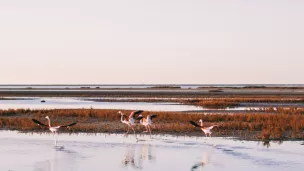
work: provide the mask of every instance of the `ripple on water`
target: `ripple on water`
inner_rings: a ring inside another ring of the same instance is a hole
[[[304,166],[302,156],[294,154],[292,152],[304,153],[300,148],[300,143],[294,143],[282,142],[286,146],[278,145],[269,147],[267,151],[259,150],[266,148],[254,142],[248,142],[244,143],[227,139],[215,138],[208,139],[200,138],[183,137],[177,138],[173,136],[156,136],[152,139],[148,136],[141,136],[137,142],[135,137],[123,137],[123,135],[83,134],[74,135],[62,134],[60,135],[58,147],[54,147],[52,136],[47,134],[18,134],[15,132],[0,132],[0,160],[5,162],[1,163],[0,170],[20,170],[24,171],[53,170],[88,170],[92,171],[103,170],[115,170],[120,171],[131,170],[168,170],[168,168],[177,171],[196,169],[200,167],[205,167],[212,171],[217,170],[227,170],[242,171],[246,165],[247,171],[262,170],[268,170],[275,171],[283,169],[286,170],[301,170]],[[22,158],[22,160],[14,161],[18,158]],[[283,154],[278,156],[278,152]]]

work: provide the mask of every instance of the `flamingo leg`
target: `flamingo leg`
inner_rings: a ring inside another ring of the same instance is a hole
[[[57,141],[56,132],[53,132],[54,145],[57,146]]]
[[[129,124],[128,126],[127,135],[129,132],[130,128]]]
[[[143,131],[143,133],[148,132],[148,126],[146,124],[145,128],[146,126],[146,131]]]
[[[135,131],[133,127],[131,126],[130,126],[134,133],[135,136]]]
[[[55,146],[56,144],[55,134],[53,132],[53,136],[54,144]]]
[[[149,124],[148,126],[150,135],[150,139],[152,135],[151,134],[151,128]]]
[[[56,134],[56,145],[57,145],[59,133],[57,131]]]
[[[128,133],[130,128],[128,124],[128,128],[126,134],[125,132],[125,137]]]

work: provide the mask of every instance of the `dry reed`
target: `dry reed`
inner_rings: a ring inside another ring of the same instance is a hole
[[[197,135],[201,134],[201,131],[192,127],[189,123],[190,120],[197,121],[202,118],[204,122],[204,126],[208,126],[214,124],[218,124],[221,126],[214,131],[214,135],[219,136],[228,136],[247,137],[262,139],[293,139],[298,138],[303,139],[304,123],[304,117],[303,113],[304,109],[293,109],[280,109],[278,113],[274,114],[201,114],[203,113],[198,114],[177,112],[144,112],[144,115],[152,114],[156,114],[159,116],[154,120],[153,131],[156,133],[163,133],[183,135]],[[80,121],[77,125],[70,130],[65,131],[78,132],[99,132],[120,133],[125,131],[125,125],[120,123],[120,115],[117,114],[117,110],[82,109],[68,109],[40,110],[17,109],[19,110],[0,110],[0,125],[1,129],[5,129],[27,131],[36,131],[42,129],[30,120],[34,118],[44,121],[46,115],[50,116],[53,122],[57,124],[65,124],[74,121]],[[144,128],[137,125],[136,130],[141,132]],[[127,114],[131,111],[122,111]]]

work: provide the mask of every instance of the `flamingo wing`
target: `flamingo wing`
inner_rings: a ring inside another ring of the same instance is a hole
[[[32,119],[33,122],[41,126],[50,127],[48,125],[44,124],[39,121],[35,119]]]
[[[136,120],[140,120],[143,119],[143,116],[140,116],[136,118]]]
[[[203,128],[201,126],[196,123],[192,121],[190,121],[190,125],[191,124],[195,127]]]
[[[143,110],[136,110],[138,111],[133,111],[129,116],[129,118],[133,118],[132,117],[134,118],[139,114],[143,112]]]
[[[148,116],[152,121],[152,119],[157,117],[157,115],[153,114],[155,115],[150,115]]]
[[[128,121],[129,121],[129,118],[125,115],[123,113],[122,118],[123,116],[123,120]]]
[[[77,122],[72,123],[67,125],[62,125],[59,127],[68,127],[73,126],[77,124]]]
[[[214,128],[214,127],[218,127],[218,125],[214,125],[209,127],[206,129],[210,130]]]

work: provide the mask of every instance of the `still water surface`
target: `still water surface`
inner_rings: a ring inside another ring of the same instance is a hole
[[[301,171],[304,167],[303,159],[304,153],[304,147],[301,142],[293,141],[295,142],[271,143],[265,147],[262,143],[250,141],[240,141],[231,139],[215,138],[203,138],[163,136],[154,135],[152,139],[142,135],[137,142],[133,136],[127,137],[115,134],[59,134],[59,143],[57,147],[53,146],[52,136],[48,134],[26,134],[13,131],[0,131],[0,170],[23,171],[81,171],[85,170],[96,171],[104,170],[127,171],[139,170],[152,171],[168,170],[177,171],[183,171],[188,170],[193,171],[206,170],[213,171],[217,170],[252,171],[277,171],[286,170]]]
[[[95,109],[109,109],[134,110],[157,111],[196,111],[213,110],[217,109],[212,109],[191,105],[184,105],[179,103],[167,102],[100,102],[92,101],[88,98],[76,98],[62,97],[58,98],[42,97],[24,97],[23,99],[19,97],[14,99],[13,97],[7,97],[15,100],[0,100],[0,109],[83,109],[81,108],[88,109],[92,108]],[[240,110],[259,109],[256,107],[237,107],[235,108],[228,108],[224,110]],[[45,99],[45,102],[40,102]]]
[[[191,105],[184,105],[176,103],[158,102],[101,102],[97,102],[86,100],[75,98],[26,98],[28,99],[5,100],[0,100],[0,109],[39,109],[83,109],[81,108],[88,109],[92,108],[95,109],[116,109],[133,110],[137,110],[139,109],[149,111],[183,111],[198,110],[202,110],[203,108]],[[45,99],[45,102],[40,102]]]

